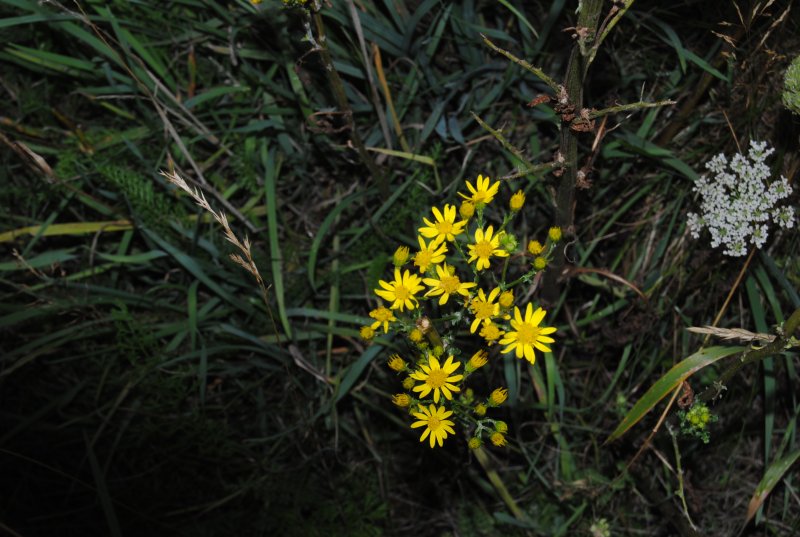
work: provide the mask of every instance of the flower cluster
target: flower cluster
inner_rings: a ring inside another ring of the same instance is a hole
[[[505,446],[508,427],[503,421],[486,418],[487,410],[502,404],[507,398],[507,389],[497,388],[486,398],[479,398],[463,384],[469,376],[489,362],[489,352],[512,354],[533,364],[537,352],[549,352],[555,327],[541,326],[547,312],[531,304],[517,304],[513,288],[529,282],[548,265],[561,235],[560,228],[551,228],[544,243],[532,239],[524,250],[508,228],[525,203],[525,195],[521,190],[511,196],[507,211],[499,211],[490,205],[499,193],[500,183],[479,175],[474,184],[468,181],[459,207],[450,204],[431,208],[430,214],[423,218],[416,239],[418,249],[413,254],[408,246],[399,246],[392,257],[394,267],[391,278],[379,281],[374,293],[384,304],[370,312],[373,323],[361,328],[361,336],[369,340],[378,332],[400,332],[408,339],[414,359],[410,363],[395,353],[387,362],[391,369],[404,376],[403,386],[406,391],[392,397],[396,405],[407,409],[415,419],[411,428],[423,428],[420,441],[428,440],[431,447],[443,445],[443,440],[453,433],[457,422],[469,431],[471,448],[479,448],[486,437],[495,446]],[[462,343],[456,344],[456,330],[479,337],[480,348],[467,359]],[[511,282],[506,279],[510,272],[522,274]]]
[[[688,436],[692,436],[700,439],[705,443],[709,443],[710,439],[710,435],[708,429],[708,424],[718,421],[718,416],[712,414],[707,405],[703,403],[696,403],[687,411],[680,410],[678,413],[682,433]]]
[[[736,257],[746,255],[749,242],[759,249],[767,241],[769,223],[773,222],[784,228],[792,228],[794,224],[794,210],[790,207],[777,207],[777,203],[791,194],[792,189],[785,177],[769,183],[770,171],[764,160],[775,150],[767,147],[766,142],[752,142],[747,156],[737,153],[729,163],[724,154],[715,155],[705,166],[714,176],[703,176],[697,180],[694,189],[701,197],[701,214],[688,213],[688,226],[693,237],[698,239],[701,230],[707,227],[711,235],[711,247],[725,246],[724,254]]]

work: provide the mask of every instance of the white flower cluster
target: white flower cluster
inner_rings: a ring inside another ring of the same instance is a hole
[[[714,176],[703,176],[696,181],[694,189],[701,197],[701,214],[689,213],[687,222],[692,236],[698,239],[701,230],[707,227],[712,236],[711,247],[725,245],[725,255],[736,257],[746,255],[748,242],[759,248],[764,245],[768,237],[768,226],[771,221],[783,228],[793,228],[795,215],[793,207],[776,207],[777,203],[791,194],[792,189],[785,177],[768,184],[770,169],[765,163],[766,158],[775,151],[764,142],[751,141],[748,156],[737,153],[729,163],[724,154],[717,154],[705,166]]]

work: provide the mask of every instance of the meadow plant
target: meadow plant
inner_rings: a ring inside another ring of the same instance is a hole
[[[525,204],[525,195],[521,190],[512,195],[505,211],[498,211],[491,205],[499,191],[500,183],[479,175],[474,184],[468,181],[459,208],[452,204],[431,208],[431,214],[423,218],[416,239],[418,249],[413,255],[407,246],[399,246],[392,257],[393,269],[392,278],[380,280],[374,294],[385,303],[369,313],[374,323],[361,328],[361,336],[370,339],[379,332],[403,334],[410,346],[409,360],[394,353],[388,360],[388,367],[403,377],[402,384],[406,392],[393,395],[394,404],[407,410],[415,419],[410,427],[422,429],[420,441],[428,440],[430,447],[442,446],[445,439],[454,433],[457,422],[468,434],[468,446],[476,450],[487,440],[499,448],[507,444],[508,424],[487,416],[488,411],[503,404],[508,396],[508,390],[498,386],[487,397],[480,397],[464,385],[470,376],[491,362],[490,354],[510,354],[534,364],[537,352],[549,352],[556,328],[541,325],[547,312],[531,303],[521,304],[514,292],[517,286],[530,283],[546,268],[561,237],[561,229],[551,228],[544,243],[532,239],[525,249],[508,229]],[[468,344],[461,335],[478,338],[481,348],[471,353],[464,352]],[[508,275],[521,274],[512,281]]]
[[[766,142],[751,141],[748,155],[737,153],[730,161],[721,153],[712,158],[705,166],[713,175],[700,177],[695,184],[694,191],[699,193],[701,198],[701,213],[688,213],[688,226],[693,237],[698,239],[703,228],[707,228],[711,235],[711,246],[715,248],[723,244],[725,254],[734,257],[744,256],[747,252],[749,243],[760,249],[767,241],[770,221],[782,228],[792,228],[794,224],[794,208],[784,206],[778,208],[777,203],[791,195],[792,189],[785,177],[770,182],[770,170],[765,161],[775,150],[768,148]]]

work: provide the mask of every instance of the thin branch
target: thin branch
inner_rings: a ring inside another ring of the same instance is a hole
[[[510,60],[516,63],[539,78],[549,86],[557,96],[559,95],[561,88],[554,80],[544,73],[541,69],[531,65],[526,61],[516,57],[511,53],[497,46],[483,34],[480,34],[485,44],[495,51],[503,55]]]

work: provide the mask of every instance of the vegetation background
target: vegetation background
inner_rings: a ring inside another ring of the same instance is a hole
[[[255,7],[246,1],[0,0],[0,438],[0,532],[12,535],[583,535],[735,535],[744,524],[748,504],[764,474],[783,454],[797,452],[800,393],[796,353],[785,353],[743,369],[716,403],[710,443],[659,432],[634,465],[625,470],[664,406],[614,443],[602,443],[647,388],[675,363],[699,349],[704,340],[685,328],[710,324],[723,311],[718,326],[767,332],[799,305],[800,261],[797,233],[773,234],[767,247],[746,261],[727,257],[687,234],[684,215],[695,207],[691,183],[711,156],[763,139],[778,149],[769,162],[797,188],[799,124],[780,104],[783,72],[800,48],[797,7],[793,1],[636,1],[605,40],[585,82],[584,101],[589,108],[672,98],[678,104],[608,117],[605,137],[593,149],[594,133],[580,136],[580,159],[592,167],[590,181],[577,193],[575,239],[548,318],[560,328],[555,353],[515,377],[514,363],[486,371],[487,387],[517,379],[503,415],[514,433],[509,448],[489,450],[489,465],[527,516],[514,518],[461,437],[431,451],[390,401],[398,382],[385,365],[389,350],[403,349],[400,340],[367,345],[357,338],[396,245],[412,243],[420,217],[479,174],[499,178],[514,173],[522,162],[473,118],[475,112],[534,163],[549,162],[558,146],[559,120],[549,105],[525,106],[548,86],[485,45],[480,34],[562,81],[574,42],[577,1],[342,0],[321,10],[333,63],[341,78],[356,130],[378,172],[372,173],[354,147],[347,116],[337,104],[320,55],[306,38],[304,10],[268,0]],[[235,251],[216,222],[158,174],[173,167],[202,187],[212,207],[226,211],[235,234],[251,238],[255,262],[269,288],[267,308],[252,276],[227,257]],[[800,504],[796,466],[776,486],[742,535],[800,535]],[[554,219],[556,176],[543,172],[505,181],[503,197],[520,187],[527,192],[525,238],[542,238]],[[690,380],[697,391],[710,384],[719,372],[710,366]]]

